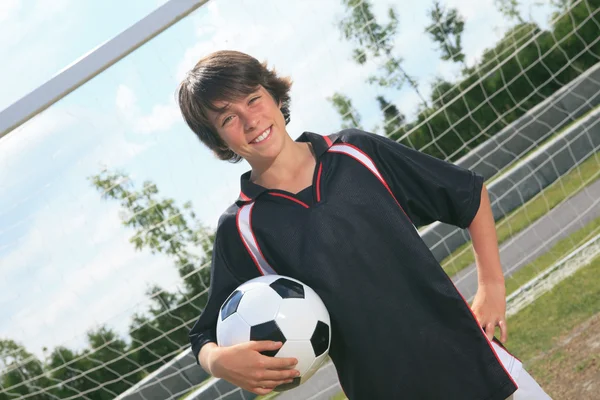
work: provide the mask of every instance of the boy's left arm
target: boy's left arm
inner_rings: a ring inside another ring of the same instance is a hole
[[[480,205],[475,217],[468,228],[471,235],[476,262],[478,277],[478,289],[473,301],[472,308],[474,314],[490,340],[492,340],[496,326],[500,327],[502,343],[507,341],[506,307],[506,293],[504,277],[500,261],[495,223],[487,190],[484,184],[482,188]]]

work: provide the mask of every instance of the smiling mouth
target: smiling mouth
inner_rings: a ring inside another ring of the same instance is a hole
[[[250,142],[250,144],[257,144],[262,142],[268,138],[270,137],[272,126],[263,131],[258,137],[257,137]]]

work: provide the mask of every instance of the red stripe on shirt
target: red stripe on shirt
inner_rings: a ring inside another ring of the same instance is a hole
[[[316,186],[317,202],[320,202],[320,181],[322,170],[322,163],[320,163],[318,172]]]
[[[284,194],[278,193],[268,193],[271,195],[285,198],[295,202],[301,205],[306,208],[309,208],[309,206],[305,203],[295,198]]]

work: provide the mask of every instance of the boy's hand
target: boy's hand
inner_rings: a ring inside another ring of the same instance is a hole
[[[296,358],[285,358],[269,357],[259,353],[263,351],[280,349],[282,342],[264,341],[250,341],[250,342],[228,347],[218,347],[210,354],[209,367],[213,376],[224,379],[248,391],[261,395],[270,393],[276,386],[290,382],[299,375],[299,371],[292,369],[297,363]]]
[[[474,298],[472,306],[472,310],[476,317],[480,325],[484,330],[489,340],[493,339],[496,326],[499,326],[501,333],[500,341],[504,344],[507,340],[506,307],[506,293],[504,282],[499,283],[480,284],[477,292]]]

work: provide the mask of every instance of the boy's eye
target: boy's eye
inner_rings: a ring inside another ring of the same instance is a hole
[[[249,102],[249,103],[253,103],[253,102],[261,97],[262,96],[255,96],[257,97],[253,97]]]
[[[222,126],[223,126],[227,123],[232,119],[232,116],[229,116],[225,118],[222,122]]]

